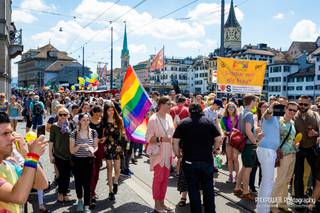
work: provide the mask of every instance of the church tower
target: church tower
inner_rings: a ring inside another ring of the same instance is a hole
[[[236,18],[234,9],[233,0],[231,0],[229,15],[227,20],[224,26],[224,46],[226,49],[237,50],[241,49],[241,27],[239,23]]]
[[[127,40],[126,25],[125,23],[124,35],[123,42],[123,47],[121,53],[121,86],[123,81],[123,80],[126,73],[127,68],[129,64],[129,57],[130,59],[129,53]]]

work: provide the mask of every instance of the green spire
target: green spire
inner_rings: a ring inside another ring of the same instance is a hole
[[[125,25],[124,35],[123,42],[123,47],[121,53],[121,57],[128,56],[129,54],[127,39],[126,26],[126,22]]]
[[[229,13],[229,15],[227,20],[225,24],[225,27],[240,27],[240,25],[236,18],[234,9],[233,0],[231,0],[230,8]]]

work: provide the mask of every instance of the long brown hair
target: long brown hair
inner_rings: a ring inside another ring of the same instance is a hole
[[[228,118],[232,115],[230,115],[228,109],[230,105],[233,105],[235,107],[234,114],[235,118],[238,114],[237,105],[233,102],[229,102],[225,107],[224,113],[223,116],[227,118]]]
[[[121,134],[123,132],[124,128],[123,122],[122,119],[116,109],[113,103],[111,102],[106,102],[104,105],[103,118],[103,122],[106,124],[108,121],[108,114],[107,112],[109,108],[113,108],[114,112],[113,119],[114,119],[116,124],[119,128],[121,130]]]
[[[266,103],[268,102],[265,101],[260,101],[257,108],[257,115],[258,121],[260,121],[262,117],[262,112],[261,107]]]

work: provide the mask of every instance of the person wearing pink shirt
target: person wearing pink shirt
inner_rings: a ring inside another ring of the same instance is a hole
[[[146,137],[147,143],[148,141],[147,153],[150,157],[150,170],[154,171],[152,192],[153,190],[153,198],[155,202],[154,212],[159,213],[167,212],[172,210],[164,204],[164,201],[167,189],[168,184],[168,180],[170,173],[170,169],[172,162],[172,138],[174,131],[174,126],[172,118],[169,113],[170,109],[172,105],[168,96],[162,96],[158,101],[158,111],[151,116],[148,123]]]

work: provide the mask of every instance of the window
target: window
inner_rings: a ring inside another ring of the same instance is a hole
[[[320,90],[320,85],[316,85],[315,88],[315,90]]]
[[[306,86],[305,89],[308,90],[313,90],[313,86]]]
[[[294,82],[294,78],[292,77],[288,77],[288,82]]]
[[[318,70],[320,70],[320,64],[318,67]]]
[[[320,61],[320,57],[316,57],[317,62],[319,62]]]
[[[317,80],[320,80],[320,75],[317,75]]]
[[[283,91],[286,91],[286,86],[283,86]]]
[[[286,82],[287,81],[287,77],[283,77],[283,82]]]
[[[297,91],[301,91],[302,90],[302,86],[297,86],[296,89]]]
[[[307,76],[306,79],[307,82],[311,82],[314,81],[314,77],[312,76]]]
[[[284,72],[290,72],[290,66],[284,66]]]
[[[303,82],[304,81],[304,77],[300,77],[302,76],[298,77],[297,78],[297,82]]]
[[[288,86],[288,91],[290,91],[294,90],[294,87],[292,86]]]

